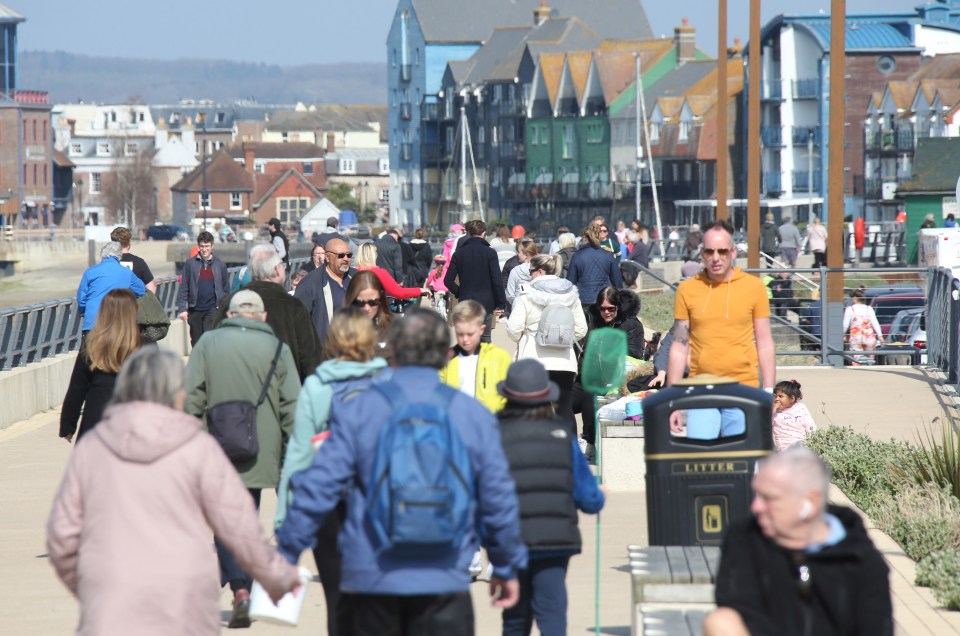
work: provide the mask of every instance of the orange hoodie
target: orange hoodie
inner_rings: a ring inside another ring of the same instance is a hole
[[[712,281],[705,272],[679,283],[675,301],[675,319],[690,321],[690,376],[706,373],[732,378],[749,386],[759,387],[758,355],[755,341],[754,318],[769,318],[770,312],[765,287],[758,277],[744,273],[740,268],[734,268],[731,278],[723,282]]]

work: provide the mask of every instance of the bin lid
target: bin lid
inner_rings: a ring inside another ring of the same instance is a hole
[[[711,385],[734,384],[739,382],[735,379],[711,374],[701,374],[696,376],[685,378],[674,383],[674,386],[698,386]]]

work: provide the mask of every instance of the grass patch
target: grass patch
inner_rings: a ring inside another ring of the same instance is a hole
[[[664,334],[671,328],[674,322],[674,305],[675,293],[661,293],[641,294],[641,310],[640,315],[645,328],[652,331],[659,331]]]

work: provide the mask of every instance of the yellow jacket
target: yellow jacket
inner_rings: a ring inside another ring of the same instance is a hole
[[[512,356],[505,350],[491,343],[480,343],[474,397],[494,413],[503,408],[505,400],[497,391],[497,384],[506,378],[508,368],[512,361]],[[460,385],[459,366],[459,350],[455,348],[455,354],[443,369],[439,373],[441,381],[450,386],[459,389]]]

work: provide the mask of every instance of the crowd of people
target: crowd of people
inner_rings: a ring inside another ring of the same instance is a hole
[[[881,589],[887,573],[854,514],[825,506],[829,472],[802,443],[815,426],[796,381],[777,381],[765,283],[737,268],[732,228],[723,220],[705,226],[694,248],[702,270],[679,284],[672,328],[656,349],[645,337],[640,298],[623,272],[647,266],[646,227],[620,223],[615,231],[599,216],[575,235],[563,226],[544,253],[522,228],[501,226],[489,241],[483,220],[453,225],[440,253],[434,255],[421,230],[408,242],[392,227],[374,242],[356,244],[330,220],[293,290],[287,239],[271,220],[271,243],[253,247],[245,271],[250,280],[234,291],[208,232],[199,233],[197,254],[185,263],[176,310],[189,327],[192,349],[187,363],[144,338],[137,302],[153,281],[146,264],[120,267],[123,237],[103,249],[104,262],[84,275],[84,335],[61,418],[60,437],[76,443],[47,525],[48,547],[56,573],[81,603],[79,634],[219,633],[218,589],[228,585],[233,596],[228,628],[249,627],[252,581],[259,581],[274,601],[303,585],[295,567],[304,551],[312,549],[327,607],[327,634],[474,634],[470,582],[486,579],[505,635],[566,634],[568,561],[582,550],[577,511],[599,514],[606,495],[591,471],[596,441],[595,405],[580,381],[583,348],[596,330],[620,329],[633,359],[653,358],[655,372],[630,389],[670,386],[687,375],[719,374],[773,393],[772,435],[778,452],[754,476],[753,517],[730,529],[717,583],[718,610],[705,625],[711,635],[780,629],[798,615],[819,633],[852,633],[867,623],[889,634],[889,592]],[[745,419],[736,409],[702,409],[670,420],[670,430],[696,440],[743,434]],[[796,562],[815,574],[805,610],[763,584],[783,586]],[[258,519],[263,490],[276,489],[275,548],[265,538]],[[449,311],[391,305],[390,299],[412,299],[439,293]],[[510,352],[492,343],[490,333],[501,323],[517,348]],[[840,600],[819,593],[836,589],[848,592]],[[870,617],[859,598],[870,589]]]

